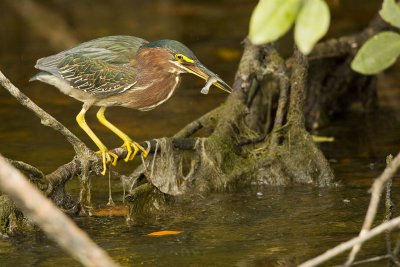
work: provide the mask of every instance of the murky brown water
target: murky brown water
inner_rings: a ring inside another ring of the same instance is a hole
[[[321,189],[297,187],[281,188],[251,188],[244,192],[209,195],[205,198],[173,207],[169,216],[157,222],[139,226],[127,226],[123,218],[77,218],[77,223],[116,260],[125,266],[139,265],[150,266],[286,266],[301,262],[356,235],[362,221],[369,198],[367,191],[372,181],[383,169],[385,156],[390,153],[395,154],[400,150],[400,120],[398,67],[380,76],[379,82],[382,111],[368,116],[354,112],[345,118],[334,121],[330,127],[322,130],[320,134],[336,137],[336,142],[322,145],[323,150],[331,161],[337,177],[344,182],[345,187],[333,189]],[[104,1],[76,1],[55,0],[40,2],[44,7],[64,20],[71,35],[81,42],[100,36],[120,34],[136,35],[151,40],[166,38],[177,39],[188,45],[205,64],[228,82],[232,81],[241,50],[240,42],[246,34],[249,16],[256,1],[237,0],[211,1]],[[36,59],[56,52],[62,49],[53,47],[35,28],[30,21],[21,17],[5,0],[0,5],[0,69],[31,98],[85,141],[90,147],[95,148],[75,122],[75,117],[82,105],[45,84],[26,82],[35,72],[33,67]],[[0,153],[8,157],[26,161],[48,173],[72,158],[73,150],[58,133],[39,124],[39,120],[21,106],[4,90],[0,89]],[[120,108],[109,109],[109,118],[133,137],[142,140],[171,135],[187,123],[215,107],[225,99],[226,95],[216,90],[205,96],[199,93],[203,82],[188,76],[175,96],[164,105],[150,112],[141,112]],[[80,266],[41,233],[13,241],[0,241],[0,266]],[[361,29],[379,6],[380,1],[347,0],[343,1],[331,1],[334,21],[330,36],[336,36]],[[93,110],[88,115],[88,120],[94,130],[109,147],[119,146],[119,140],[96,122]],[[98,206],[107,203],[107,179],[100,177],[94,180],[93,198]],[[366,245],[361,256],[385,254],[380,238]],[[164,229],[185,231],[180,235],[156,238],[144,237],[147,233]],[[113,199],[120,203],[122,195],[120,182],[113,179]],[[117,167],[122,171],[132,170],[132,163],[122,163]],[[288,39],[279,46],[283,48],[292,46]],[[70,186],[76,192],[76,181]],[[52,24],[44,24],[50,29]],[[397,182],[394,190],[398,192]]]

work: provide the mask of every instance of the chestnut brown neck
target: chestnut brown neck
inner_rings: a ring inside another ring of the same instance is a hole
[[[155,83],[157,79],[163,80],[168,77],[175,72],[174,69],[176,68],[174,64],[170,62],[173,58],[169,52],[165,49],[157,48],[143,48],[139,50],[137,55],[135,59],[135,65],[137,73],[137,87],[147,86],[151,83]]]
[[[135,66],[137,75],[137,82],[132,90],[127,92],[127,99],[130,99],[122,106],[143,110],[150,110],[163,103],[171,97],[174,91],[179,85],[180,80],[179,73],[176,69],[175,65],[169,61],[171,57],[170,53],[164,49],[156,48],[143,48],[138,53],[136,59],[131,63]]]

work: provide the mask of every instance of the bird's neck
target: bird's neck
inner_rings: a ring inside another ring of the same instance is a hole
[[[137,56],[132,63],[136,69],[136,75],[137,82],[132,91],[127,92],[129,101],[123,105],[131,108],[135,108],[143,111],[150,110],[154,108],[168,100],[179,85],[180,77],[178,72],[171,71],[171,64],[169,61],[170,55],[164,54],[165,50],[160,50],[156,48],[147,48],[138,52]]]
[[[145,86],[151,83],[158,82],[155,80],[160,79],[162,80],[167,79],[174,79],[179,73],[175,72],[172,63],[168,60],[170,60],[170,54],[163,49],[155,48],[146,48],[139,50],[134,60],[134,64],[137,72],[137,79],[138,83],[137,86]]]

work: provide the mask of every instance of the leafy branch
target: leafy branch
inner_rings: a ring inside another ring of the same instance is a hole
[[[400,53],[400,34],[393,31],[384,31],[370,38],[360,49],[351,64],[352,69],[355,71],[365,75],[377,74],[395,63]],[[400,5],[394,1],[396,0],[384,0],[382,7],[379,13],[382,18],[397,29],[400,29]]]

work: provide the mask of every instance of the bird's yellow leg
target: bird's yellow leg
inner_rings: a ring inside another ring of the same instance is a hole
[[[97,117],[100,122],[101,123],[113,132],[124,141],[123,145],[121,146],[126,147],[127,151],[127,155],[124,160],[126,161],[133,160],[133,159],[139,150],[141,151],[144,157],[147,157],[148,153],[146,149],[145,149],[140,145],[136,142],[132,141],[132,139],[127,135],[111,123],[106,119],[104,114],[106,109],[106,107],[101,107],[97,113]],[[133,147],[133,152],[132,150]]]
[[[94,133],[90,128],[86,122],[85,118],[85,114],[87,110],[88,109],[84,106],[78,115],[77,114],[76,120],[79,125],[87,134],[90,137],[100,150],[98,153],[100,153],[102,157],[103,167],[101,174],[105,176],[107,166],[106,166],[110,161],[115,167],[118,157],[117,155],[109,151],[108,150],[107,148]]]

